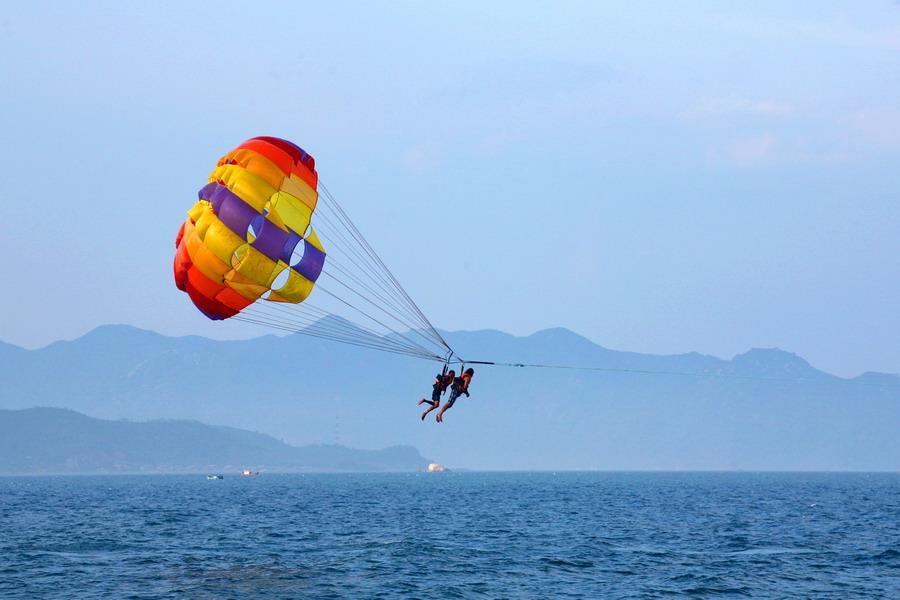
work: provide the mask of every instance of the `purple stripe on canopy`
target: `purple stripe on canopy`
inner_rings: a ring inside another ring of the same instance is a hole
[[[198,194],[199,199],[204,200],[208,200],[214,191],[219,185],[217,182],[210,182],[201,189]]]
[[[290,265],[293,252],[298,243],[302,240],[302,237],[292,231],[290,231],[282,249],[281,258],[282,261]]]
[[[255,217],[259,217],[260,213],[223,185],[213,182],[205,186],[200,191],[200,198],[207,200],[211,203],[214,213],[231,231],[242,238],[246,239],[248,227]]]
[[[295,271],[304,277],[313,282],[317,280],[323,268],[326,254],[311,244],[305,243],[304,253],[298,264],[291,266]]]
[[[282,256],[285,245],[290,235],[289,233],[281,229],[267,219],[262,219],[261,229],[256,238],[250,245],[274,261],[278,261]]]

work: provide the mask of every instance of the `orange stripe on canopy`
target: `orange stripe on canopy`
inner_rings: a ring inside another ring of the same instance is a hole
[[[216,295],[226,288],[223,284],[216,283],[201,272],[196,266],[192,266],[188,271],[188,281],[193,288],[209,299],[214,299]]]
[[[296,175],[308,184],[315,190],[317,187],[317,174],[315,170],[311,170],[301,163],[294,163],[291,173]]]
[[[290,174],[293,166],[294,160],[291,155],[271,144],[258,138],[254,138],[243,142],[237,149],[248,149],[256,152],[267,158],[275,164],[286,176]]]

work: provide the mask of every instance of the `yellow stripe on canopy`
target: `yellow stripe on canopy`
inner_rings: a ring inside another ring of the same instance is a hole
[[[312,245],[319,250],[324,253],[325,251],[323,246],[321,242],[314,229],[310,227],[310,231],[309,235],[305,238],[306,242]]]
[[[252,150],[246,149],[237,149],[225,155],[219,162],[217,166],[222,166],[231,162],[235,163],[264,180],[275,189],[280,188],[285,177],[285,173],[274,163],[264,156]]]
[[[232,266],[235,272],[241,275],[254,283],[269,287],[277,275],[277,266],[276,262],[272,260],[248,244],[240,247],[236,250],[232,259]]]
[[[233,254],[237,248],[246,243],[244,239],[236,234],[216,216],[211,206],[207,203],[195,225],[195,231],[206,247],[220,260],[226,263],[231,263]]]
[[[263,212],[269,199],[276,193],[277,189],[271,185],[264,179],[238,165],[225,164],[214,169],[209,178],[210,182],[221,181],[226,187],[259,212]]]
[[[280,189],[286,192],[297,198],[312,210],[315,210],[317,203],[317,192],[307,183],[297,176],[292,174],[289,178],[285,178]]]
[[[206,244],[197,245],[191,255],[191,261],[206,277],[215,282],[220,284],[224,282],[224,276],[232,270],[231,266],[217,257]]]
[[[193,208],[191,213],[196,213],[196,218],[194,218],[194,231],[201,241],[205,238],[206,232],[212,221],[216,217],[210,204],[205,201],[200,201],[195,206],[196,212]]]
[[[302,236],[309,226],[312,213],[311,209],[295,197],[285,192],[278,192],[272,197],[267,218],[274,224],[284,230],[289,229]]]
[[[303,301],[309,296],[315,284],[292,269],[290,269],[287,282],[281,288],[272,291],[265,299],[275,302],[298,303]]]
[[[210,207],[210,203],[206,200],[198,200],[192,207],[188,212],[188,216],[191,222],[194,223],[199,219],[206,207]]]
[[[263,293],[267,292],[269,288],[258,284],[234,271],[230,271],[225,277],[226,285],[234,290],[239,294],[247,299],[254,300],[258,299]]]

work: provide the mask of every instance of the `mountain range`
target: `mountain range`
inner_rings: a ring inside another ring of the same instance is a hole
[[[73,341],[60,341],[35,351],[0,343],[0,408],[60,407],[105,419],[181,419],[262,432],[292,445],[343,444],[372,449],[412,444],[428,456],[453,468],[513,469],[900,470],[900,376],[873,372],[848,380],[817,370],[797,355],[777,349],[754,349],[727,360],[695,353],[665,356],[614,351],[565,329],[549,329],[521,338],[497,331],[443,332],[461,356],[501,362],[593,367],[601,370],[477,366],[470,399],[463,397],[440,424],[420,421],[417,400],[430,394],[433,377],[441,365],[300,335],[268,336],[238,341],[216,341],[195,336],[169,337],[123,325],[102,326]]]
[[[337,471],[423,471],[429,463],[412,447],[398,446],[377,450],[359,450],[336,445],[291,446],[270,436],[229,427],[206,425],[195,421],[161,420],[142,422],[100,420],[67,409],[49,408],[14,410],[0,410],[0,474],[139,473],[239,472],[249,467],[258,472]]]

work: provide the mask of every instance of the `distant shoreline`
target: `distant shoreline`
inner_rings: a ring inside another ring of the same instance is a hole
[[[275,477],[297,475],[425,475],[443,476],[460,474],[469,475],[489,474],[494,475],[508,474],[513,475],[562,475],[585,474],[634,475],[896,475],[900,476],[900,471],[892,470],[879,471],[875,470],[858,471],[846,470],[793,470],[761,470],[757,471],[745,470],[482,470],[455,469],[440,473],[430,473],[425,470],[413,471],[359,471],[309,470],[261,471],[260,476]],[[115,472],[0,473],[0,477],[6,478],[25,477],[104,477],[113,476],[134,477],[138,476],[157,477],[202,477],[214,471],[144,472],[124,472]],[[242,478],[241,473],[217,470],[215,474],[221,474],[228,478]]]

